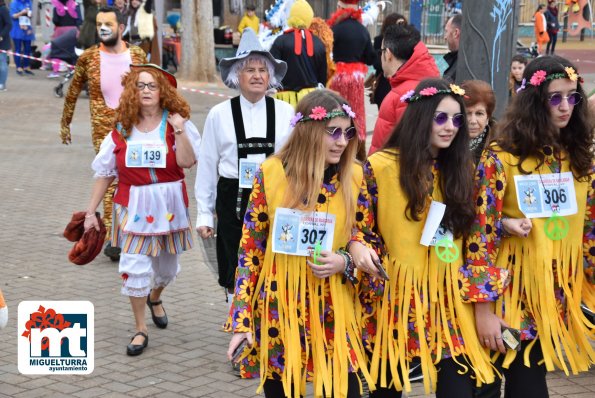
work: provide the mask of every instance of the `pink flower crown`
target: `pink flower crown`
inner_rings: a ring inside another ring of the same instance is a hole
[[[331,119],[337,117],[348,117],[352,119],[356,119],[356,114],[352,110],[349,105],[345,104],[341,104],[341,109],[334,110],[329,112],[325,108],[321,106],[317,106],[312,108],[311,112],[308,116],[304,116],[301,112],[297,112],[291,120],[289,125],[293,128],[300,122],[311,121],[313,120],[318,121]]]
[[[465,90],[455,84],[450,84],[448,89],[443,89],[439,90],[435,87],[431,86],[420,90],[418,94],[415,94],[415,90],[411,90],[406,93],[400,97],[400,101],[409,103],[418,101],[422,99],[431,97],[435,95],[442,94],[452,94],[461,96],[465,96]]]
[[[562,78],[567,78],[574,82],[579,81],[577,82],[583,83],[583,79],[576,71],[573,67],[564,67],[565,72],[561,72],[553,73],[548,75],[546,71],[542,70],[538,70],[534,72],[530,79],[528,83],[529,84],[535,87],[540,86],[543,82]],[[525,89],[527,82],[525,78],[522,79],[521,86],[517,89],[517,93]]]

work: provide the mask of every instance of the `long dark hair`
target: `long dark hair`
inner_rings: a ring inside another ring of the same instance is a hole
[[[594,136],[594,124],[589,118],[587,98],[579,78],[576,91],[581,94],[583,100],[575,105],[567,126],[561,129],[556,128],[552,122],[549,110],[548,95],[548,90],[551,80],[546,80],[538,86],[528,84],[535,71],[544,70],[548,76],[555,73],[561,73],[566,74],[565,67],[576,68],[571,62],[564,58],[555,55],[539,57],[528,64],[523,75],[526,87],[519,92],[509,107],[499,128],[497,143],[504,150],[520,158],[518,168],[521,173],[528,174],[534,170],[524,170],[521,165],[526,158],[533,157],[538,159],[538,165],[542,164],[545,156],[541,150],[544,145],[552,146],[556,154],[563,150],[569,153],[571,170],[577,180],[589,175],[593,157],[592,153]]]
[[[441,101],[449,95],[460,105],[461,113],[465,115],[465,107],[462,96],[450,94],[437,94],[411,103],[407,107],[402,118],[385,145],[384,149],[398,149],[399,154],[397,158],[400,168],[399,183],[408,199],[406,210],[408,219],[420,222],[420,215],[428,208],[428,195],[432,186],[432,160],[430,139],[433,126],[433,115]],[[442,224],[451,230],[456,237],[463,236],[472,224],[475,214],[473,199],[473,163],[469,147],[469,134],[465,120],[449,147],[439,150],[437,160],[440,171],[439,185],[443,195],[443,200],[446,205],[446,211]],[[438,90],[449,90],[449,83],[445,79],[424,79],[415,89],[416,95],[425,88],[434,87]]]

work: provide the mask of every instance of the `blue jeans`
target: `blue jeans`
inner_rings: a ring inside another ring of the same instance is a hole
[[[8,55],[5,53],[0,53],[0,86],[5,86],[7,78],[8,72]]]
[[[15,53],[23,54],[24,55],[31,56],[31,40],[27,40],[13,39],[14,44],[15,48]],[[29,58],[22,57],[17,55],[14,55],[15,64],[17,68],[28,68],[30,63]]]

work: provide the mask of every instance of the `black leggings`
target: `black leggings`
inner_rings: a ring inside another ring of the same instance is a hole
[[[464,369],[451,358],[442,359],[442,360],[437,364],[438,372],[436,398],[450,398],[454,397],[461,398],[473,398],[475,381],[471,377],[471,373],[468,369],[468,372],[462,375],[457,372]],[[393,388],[380,388],[378,386],[376,391],[370,393],[370,398],[401,398],[403,392],[397,391]],[[464,357],[460,357],[457,360],[466,364]],[[387,380],[391,383],[392,379],[388,374]]]
[[[264,389],[265,397],[270,398],[281,398],[286,396],[285,393],[282,382],[279,380],[267,379],[264,384]],[[360,389],[360,384],[356,373],[348,373],[348,385],[347,398],[361,398]],[[293,388],[288,397],[292,397]]]
[[[505,379],[504,398],[548,398],[549,396],[546,379],[546,369],[544,364],[538,365],[538,362],[543,359],[543,355],[541,345],[539,339],[534,345],[529,355],[530,367],[526,367],[523,362],[524,352],[531,341],[523,341],[521,350],[510,365],[508,369],[502,369]]]
[[[500,356],[495,365],[505,377],[505,398],[545,398],[549,397],[546,382],[546,372],[545,365],[536,364],[543,359],[542,349],[538,340],[530,352],[530,368],[526,367],[523,362],[524,353],[530,341],[524,341],[521,346],[521,350],[517,355],[508,369],[503,369],[502,364],[503,356]],[[497,378],[495,382],[490,384],[485,384],[476,389],[474,398],[500,398],[501,392],[502,379]]]

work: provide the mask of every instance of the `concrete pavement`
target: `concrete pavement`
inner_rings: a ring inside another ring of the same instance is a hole
[[[150,397],[254,397],[257,382],[237,379],[231,372],[225,354],[229,337],[220,330],[227,310],[222,289],[218,286],[201,243],[197,241],[194,249],[181,257],[182,272],[175,284],[167,288],[162,298],[171,323],[165,331],[154,327],[148,315],[150,343],[141,357],[126,357],[125,347],[133,333],[133,319],[128,300],[121,295],[117,266],[101,254],[93,263],[80,267],[68,262],[66,256],[72,244],[66,241],[61,234],[73,211],[85,209],[93,180],[89,165],[94,155],[90,140],[88,102],[84,95],[79,99],[72,126],[73,145],[62,146],[58,134],[63,101],[54,97],[52,89],[56,82],[45,78],[46,72],[38,71],[35,77],[19,77],[11,67],[9,74],[8,92],[0,93],[0,164],[2,187],[0,206],[0,247],[2,251],[0,283],[9,307],[10,325],[0,332],[0,397]],[[95,305],[95,371],[88,376],[28,376],[19,374],[17,367],[17,305],[24,300],[89,300]],[[585,398],[595,396],[595,370],[585,374],[567,378],[558,371],[549,375],[550,397]],[[201,131],[208,110],[222,99],[213,96],[184,92],[193,109],[192,120]],[[218,86],[200,86],[181,82],[180,86],[193,87],[234,94]],[[194,169],[186,175],[190,194],[193,198]],[[422,387],[417,383],[410,397],[424,397]],[[368,125],[372,127],[376,106],[368,108]],[[191,200],[191,217],[196,215],[195,202]]]

